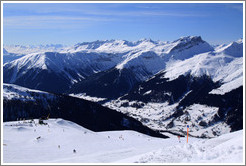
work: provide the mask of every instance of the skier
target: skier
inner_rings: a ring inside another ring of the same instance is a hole
[[[181,143],[180,139],[180,135],[178,135],[179,144],[180,143]]]
[[[73,153],[76,153],[76,150],[74,148]]]

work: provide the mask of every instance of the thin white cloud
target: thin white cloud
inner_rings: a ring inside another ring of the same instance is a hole
[[[187,12],[183,12],[161,11],[146,10],[132,11],[121,11],[103,10],[83,10],[83,13],[86,14],[100,16],[113,16],[111,17],[117,16],[121,16],[138,17],[156,16],[165,16],[182,17],[204,17],[210,15],[208,14],[202,14]]]
[[[241,12],[243,12],[243,5],[241,4],[228,4],[227,7],[230,8],[237,10]]]
[[[158,17],[201,17],[208,16],[208,14],[195,13],[188,11],[157,10],[145,8],[141,10],[136,10],[134,8],[126,10],[118,10],[116,9],[123,6],[118,4],[114,5],[101,7],[100,5],[92,5],[94,4],[79,6],[69,6],[65,7],[64,5],[59,7],[55,4],[51,5],[45,5],[31,4],[31,7],[23,4],[20,6],[16,5],[10,6],[4,6],[4,10],[7,10],[8,7],[15,11],[20,11],[15,13],[17,15],[4,15],[3,20],[3,26],[7,29],[37,29],[73,28],[77,28],[86,27],[96,23],[119,21],[134,21],[143,19],[147,18]],[[22,16],[18,14],[22,14],[26,14]]]
[[[178,11],[177,9],[170,10],[172,9],[163,9],[162,7],[158,6],[152,6],[140,4],[130,7],[135,7],[130,10],[124,5],[128,5],[126,4],[119,4],[115,3],[117,4],[107,4],[107,6],[98,4],[78,4],[76,7],[76,4],[70,4],[66,7],[62,4],[48,4],[44,6],[36,4],[32,4],[31,3],[32,7],[24,6],[19,7],[18,5],[12,6],[11,5],[12,10],[19,10],[24,11],[30,13],[35,13],[39,15],[46,15],[58,13],[62,13],[65,15],[69,14],[74,15],[84,15],[105,16],[129,16],[133,17],[160,16],[164,16],[185,17],[200,17],[207,16],[207,14],[205,15],[200,13],[188,11],[184,11],[182,10]],[[123,7],[127,9],[127,10],[123,11],[120,9]],[[59,6],[62,5],[64,6]]]
[[[65,16],[51,16],[47,15],[47,16],[42,15],[40,16],[12,16],[4,17],[3,22],[3,26],[10,29],[14,29],[23,28],[27,29],[38,28],[42,29],[43,27],[44,29],[49,28],[53,29],[56,28],[77,28],[82,26],[86,26],[88,24],[95,22],[103,22],[112,21],[115,19],[107,18],[89,17],[85,17]]]

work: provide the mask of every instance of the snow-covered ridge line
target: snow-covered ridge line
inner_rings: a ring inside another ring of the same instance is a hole
[[[225,66],[229,66],[231,71],[236,71],[238,64],[230,65],[231,62],[237,58],[242,58],[242,40],[231,43],[216,50],[206,42],[199,36],[187,36],[171,42],[166,42],[147,40],[146,39],[135,42],[130,42],[123,40],[112,40],[89,42],[81,43],[59,52],[45,52],[33,53],[4,64],[4,76],[6,71],[5,82],[12,83],[21,82],[20,85],[35,88],[43,89],[48,86],[36,85],[40,81],[38,77],[39,74],[49,82],[47,74],[58,77],[57,79],[65,80],[63,89],[68,90],[69,87],[96,73],[108,70],[115,67],[118,70],[129,69],[133,71],[137,80],[145,81],[162,70],[166,72],[165,77],[171,80],[176,78],[180,75],[190,74],[195,77],[206,75],[213,77],[213,80],[220,81],[224,83],[229,82],[229,77],[231,78],[231,81],[239,77],[232,74],[232,76],[228,76],[229,72],[223,72],[227,70]],[[22,77],[28,77],[28,80],[36,80],[35,86],[30,86],[29,81],[23,82]],[[221,90],[226,92],[231,91],[229,90]],[[222,74],[223,78],[218,79]],[[53,83],[49,83],[54,87]],[[55,90],[55,92],[59,92],[59,90]]]
[[[163,70],[163,78],[167,78],[171,81],[177,78],[181,75],[185,75],[189,74],[195,77],[200,77],[204,75],[211,77],[214,82],[221,81],[221,87],[216,90],[211,91],[212,94],[224,94],[243,85],[243,44],[241,39],[239,41],[231,43],[216,50],[196,55],[188,59],[182,61],[180,60],[170,59],[166,66],[166,69]]]
[[[72,53],[77,52],[97,52],[116,53],[125,53],[133,51],[140,51],[144,52],[148,51],[152,51],[158,54],[159,55],[164,54],[168,54],[170,53],[179,47],[183,47],[188,43],[194,44],[198,43],[202,43],[206,44],[206,42],[202,40],[200,36],[186,36],[188,37],[183,37],[177,40],[171,42],[167,41],[154,41],[150,39],[144,39],[132,42],[131,41],[121,40],[111,40],[88,42],[80,43],[70,48],[62,50],[64,51],[62,52],[68,52]],[[211,51],[214,48],[210,47]]]
[[[55,96],[47,92],[42,91],[38,90],[30,89],[16,85],[12,84],[9,84],[3,83],[3,98],[6,99],[10,100],[15,99],[28,101],[29,100],[33,101],[34,100],[38,98],[42,99],[43,96],[50,98],[54,98]],[[35,96],[34,98],[33,94],[34,92]],[[38,97],[37,95],[38,93]]]
[[[181,59],[192,57],[194,54],[209,51],[213,48],[199,37],[195,37],[187,36],[189,37],[184,37],[173,42],[155,42],[151,40],[141,40],[135,45],[125,41],[123,42],[118,40],[89,42],[89,43],[80,44],[63,51],[57,52],[43,52],[28,54],[25,56],[4,64],[4,73],[9,70],[7,78],[4,76],[5,82],[12,83],[18,82],[23,77],[29,77],[28,79],[35,80],[35,79],[41,71],[57,75],[60,79],[68,81],[67,86],[70,86],[95,73],[107,70],[113,67],[118,66],[119,69],[127,68],[135,68],[135,73],[139,80],[143,80],[154,74],[165,67],[165,64],[169,57],[174,56],[174,58]],[[29,82],[20,84],[26,86]]]
[[[181,38],[174,41],[154,41],[150,39],[142,39],[137,41],[117,40],[111,39],[113,40],[98,40],[90,42],[84,42],[76,44],[73,46],[64,46],[60,44],[41,45],[35,46],[8,45],[4,45],[4,47],[7,52],[19,54],[26,54],[38,52],[57,52],[66,53],[71,52],[69,53],[80,52],[97,52],[118,53],[127,52],[135,50],[147,50],[154,49],[152,50],[158,53],[168,53],[174,48],[178,46],[183,45],[186,43],[193,42],[204,42],[201,38],[200,36],[187,36],[185,37],[181,37]]]

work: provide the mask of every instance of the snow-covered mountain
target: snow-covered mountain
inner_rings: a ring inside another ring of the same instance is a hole
[[[13,61],[22,57],[26,55],[19,54],[9,53],[8,54],[4,54],[3,57],[3,64],[5,64],[5,63]]]
[[[147,47],[146,47],[137,52],[133,54],[129,54],[125,55],[126,57],[123,61],[116,66],[117,69],[121,70],[125,68],[129,69],[129,68],[133,70],[138,76],[139,79],[143,80],[165,68],[166,63],[170,58],[183,60],[191,57],[197,54],[207,52],[213,50],[213,48],[206,42],[202,40],[200,36],[190,36],[186,37],[183,37],[175,41],[166,43],[157,43],[150,40],[148,42],[144,40],[144,43],[151,46]]]
[[[137,52],[141,51],[144,52],[151,51],[156,53],[159,55],[164,55],[172,53],[173,54],[186,50],[188,55],[195,54],[202,52],[206,52],[208,50],[213,50],[213,47],[211,46],[206,42],[202,40],[200,36],[189,36],[185,37],[181,37],[181,38],[171,42],[167,41],[168,42],[160,41],[154,41],[150,39],[143,39],[136,41],[133,42],[124,40],[106,40],[102,41],[98,40],[93,42],[87,42],[79,43],[74,46],[70,48],[64,49],[63,52],[68,52],[72,53],[77,52],[95,52],[116,53],[125,53],[133,51],[133,52]],[[192,46],[192,51],[187,49],[191,48]]]
[[[56,97],[56,96],[50,93],[44,92],[42,91],[25,88],[17,85],[11,84],[5,84],[4,82],[3,87],[3,99],[6,100],[15,100],[30,101],[37,102],[38,99],[55,99]]]
[[[194,77],[200,77],[204,75],[210,76],[214,83],[218,81],[222,84],[219,89],[214,90],[210,93],[216,93],[223,94],[239,87],[243,85],[243,44],[241,39],[239,41],[231,43],[217,50],[202,54],[199,54],[193,57],[183,61],[172,61],[168,66],[162,73],[166,73],[162,76],[171,80],[179,77],[181,75],[191,74]]]
[[[4,65],[4,82],[8,83],[12,83],[31,88],[53,92],[59,93],[63,93],[69,90],[73,84],[77,83],[94,74],[103,71],[109,70],[113,71],[117,70],[118,74],[115,76],[114,80],[118,78],[124,69],[129,70],[134,73],[133,77],[134,83],[145,80],[165,67],[166,61],[171,57],[175,59],[185,59],[193,56],[196,54],[213,50],[213,48],[199,37],[193,36],[187,36],[189,37],[184,37],[172,42],[155,42],[151,40],[146,40],[146,39],[135,42],[131,42],[120,40],[99,41],[82,43],[76,45],[66,50],[58,52],[32,53]],[[130,82],[126,92],[128,92],[132,85]],[[114,66],[116,70],[111,70]],[[77,93],[81,93],[84,91],[76,92]]]
[[[23,54],[9,53],[4,47],[3,50],[3,64],[7,62],[9,62],[15,60],[24,56]]]
[[[67,47],[60,44],[48,44],[46,45],[36,45],[38,46],[30,45],[26,46],[18,45],[4,45],[3,52],[3,64],[7,63],[20,58],[28,54],[35,53],[53,52],[61,51]]]
[[[32,53],[11,62],[4,64],[3,68],[4,82],[16,84],[26,87],[50,92],[61,93],[66,93],[75,96],[94,100],[96,97],[106,100],[100,102],[113,109],[133,117],[152,129],[164,132],[172,132],[183,134],[187,123],[194,128],[190,130],[194,136],[203,137],[212,137],[237,130],[242,129],[243,95],[243,41],[239,40],[226,45],[212,47],[199,36],[187,36],[171,42],[153,41],[150,39],[145,39],[134,42],[122,40],[111,40],[80,43],[76,45],[57,52]]]
[[[216,52],[218,53],[230,55],[236,57],[242,57],[243,55],[243,41],[242,39],[238,39],[240,40],[231,43],[227,45],[221,45],[221,47],[217,47]]]
[[[4,47],[3,50],[3,54],[8,54],[8,52]]]
[[[28,119],[39,118],[48,116],[52,118],[63,118],[72,121],[81,125],[91,130],[96,131],[123,130],[133,130],[153,136],[163,138],[167,138],[167,136],[161,134],[157,131],[152,130],[145,126],[144,126],[138,121],[121,113],[115,111],[102,106],[96,103],[73,97],[70,96],[54,94],[36,90],[29,89],[15,85],[9,84],[3,84],[3,121],[13,121],[17,119]]]
[[[133,43],[129,45],[134,48],[135,51],[131,51],[123,56],[123,60],[117,64],[115,68],[104,71],[95,75],[91,78],[81,81],[73,86],[69,92],[72,93],[81,93],[81,91],[86,94],[98,97],[105,97],[110,99],[121,96],[126,93],[130,91],[136,84],[145,80],[149,78],[161,70],[165,68],[167,62],[170,58],[178,60],[190,58],[196,54],[206,52],[213,50],[213,48],[199,37],[187,36],[173,42],[155,42],[151,40],[142,40],[140,43],[139,41],[137,46]],[[108,49],[110,50],[113,48],[109,47]],[[98,87],[98,82],[101,84]],[[119,48],[116,49],[119,50]]]
[[[43,53],[37,53],[29,54],[23,57],[9,63],[4,64],[3,68],[4,72],[4,82],[8,83],[12,83],[16,84],[30,88],[42,90],[59,93],[63,93],[67,91],[73,84],[95,73],[108,69],[112,67],[119,61],[120,57],[119,55],[110,54],[104,53],[83,53],[79,52],[75,53],[66,53],[48,52]]]
[[[192,125],[191,132],[194,136],[211,137],[232,131],[242,129],[243,119],[243,68],[242,45],[242,41],[230,43],[218,50],[208,52],[196,55],[186,60],[180,60],[170,59],[167,63],[166,68],[144,82],[134,88],[126,95],[116,100],[104,104],[111,108],[132,116],[141,121],[148,126],[156,129],[174,131],[181,134],[186,128],[186,124]],[[240,53],[239,55],[235,53]]]
[[[243,164],[244,153],[243,140],[243,132],[242,130],[211,139],[201,139],[190,137],[187,144],[186,138],[181,137],[179,142],[177,137],[173,137],[168,139],[163,139],[152,137],[133,131],[116,131],[94,132],[70,121],[64,120],[60,119],[51,119],[43,121],[48,125],[40,125],[37,119],[21,121],[3,122],[3,164],[18,163],[75,163],[79,164],[90,163],[102,164],[113,163],[150,163],[148,164],[161,163],[165,164],[172,163],[220,163],[232,163]]]

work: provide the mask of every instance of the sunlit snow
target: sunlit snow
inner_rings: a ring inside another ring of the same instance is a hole
[[[31,120],[8,122],[3,123],[3,162],[6,163],[188,163],[243,163],[243,131],[238,131],[215,138],[211,139],[201,139],[189,137],[188,142],[186,137],[182,137],[179,142],[178,138],[174,137],[169,139],[163,139],[151,137],[134,131],[116,131],[94,132],[86,129],[72,122],[61,119],[51,119],[43,121],[48,125],[42,125],[38,124],[38,120],[31,121]]]

